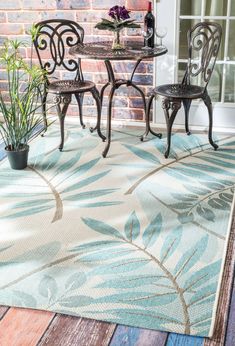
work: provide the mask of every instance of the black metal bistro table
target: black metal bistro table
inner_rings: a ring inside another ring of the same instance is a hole
[[[140,42],[131,41],[125,43],[126,48],[122,50],[112,50],[112,42],[108,41],[103,42],[96,42],[79,44],[69,49],[69,54],[81,59],[88,59],[103,60],[107,70],[108,78],[108,82],[104,84],[100,91],[101,105],[103,100],[104,92],[107,87],[111,86],[109,97],[107,117],[107,144],[102,154],[105,158],[110,148],[111,140],[111,130],[112,108],[112,101],[116,89],[123,85],[130,86],[136,89],[142,97],[144,106],[145,116],[146,114],[146,96],[141,88],[133,81],[134,75],[138,66],[142,60],[160,56],[166,53],[167,49],[164,47],[158,47],[148,50],[143,50]],[[134,60],[136,63],[130,75],[130,79],[124,79],[116,78],[113,69],[111,62],[114,61],[126,61],[129,60]],[[149,132],[153,133],[156,135],[150,127],[149,123],[149,119],[146,119],[146,131],[144,136]],[[100,135],[100,118],[98,118],[96,126],[90,130],[92,131],[97,130]]]

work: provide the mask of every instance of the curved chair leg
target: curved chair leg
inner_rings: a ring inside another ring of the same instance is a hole
[[[212,103],[210,98],[208,94],[206,93],[203,97],[204,104],[205,104],[208,110],[209,120],[209,125],[208,138],[209,142],[213,147],[216,151],[218,149],[218,145],[215,143],[214,142],[212,138],[212,134],[213,120],[213,114]]]
[[[99,94],[99,93],[96,87],[95,86],[92,90],[91,88],[91,93],[93,97],[95,100],[97,108],[97,123],[95,129],[96,129],[99,136],[102,139],[103,143],[106,139],[106,137],[102,134],[100,129],[101,119],[101,100]],[[90,130],[92,133],[94,130],[94,128],[91,127]]]
[[[78,104],[79,110],[79,115],[81,127],[84,129],[85,128],[85,124],[83,122],[83,113],[82,109],[84,94],[82,93],[78,94],[80,93],[76,93],[75,96]]]
[[[43,117],[44,129],[44,133],[43,131],[42,136],[44,136],[44,135],[47,130],[48,125],[47,121],[46,112],[46,104],[48,92],[45,91],[42,98],[42,109]]]
[[[64,121],[67,111],[69,105],[71,101],[71,95],[69,94],[63,94],[65,95],[56,96],[55,101],[58,115],[60,123],[61,141],[59,146],[59,150],[62,151],[64,144]]]
[[[146,105],[145,116],[146,125],[146,129],[144,133],[140,138],[141,141],[143,141],[145,137],[146,138],[149,133],[149,132],[154,135],[161,139],[162,135],[161,133],[157,133],[152,130],[150,126],[150,112],[152,103],[155,96],[155,95],[156,94],[152,93],[147,101]]]
[[[175,99],[172,101],[166,98],[164,98],[162,102],[162,107],[164,111],[166,121],[167,129],[167,148],[164,155],[166,159],[167,158],[168,158],[170,150],[171,142],[171,134],[172,128],[176,115],[178,111],[181,107],[181,100]],[[169,112],[171,109],[171,115],[170,112]]]
[[[183,102],[184,109],[185,113],[185,130],[188,136],[189,135],[192,133],[189,131],[188,119],[189,117],[189,112],[192,100],[188,99],[184,99]]]

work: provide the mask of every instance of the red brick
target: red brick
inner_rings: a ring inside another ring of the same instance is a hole
[[[19,34],[19,35],[24,33],[23,25],[19,24],[14,24],[2,23],[0,27],[0,35],[15,35]]]
[[[137,10],[135,9],[141,10],[145,10],[147,12],[148,1],[140,0],[127,0],[127,4],[126,6],[128,10]]]

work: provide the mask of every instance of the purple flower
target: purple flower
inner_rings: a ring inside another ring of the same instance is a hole
[[[125,20],[131,17],[129,15],[130,11],[129,11],[124,7],[126,6],[119,6],[117,5],[109,9],[109,11],[108,15],[112,17],[115,20],[119,20],[117,21],[124,20]]]

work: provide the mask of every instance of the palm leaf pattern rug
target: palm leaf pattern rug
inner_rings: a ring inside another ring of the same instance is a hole
[[[4,159],[0,166],[0,304],[46,310],[145,328],[202,336],[211,336],[212,332],[231,221],[235,179],[235,139],[228,135],[215,138],[221,147],[215,152],[208,144],[206,135],[194,135],[176,134],[172,136],[172,151],[169,159],[164,159],[166,140],[155,138],[143,143],[139,141],[140,129],[128,128],[115,131],[109,157],[104,160],[101,155],[104,145],[97,136],[70,123],[67,127],[65,147],[62,153],[58,151],[59,129],[58,124],[53,124],[44,138],[38,138],[30,144],[30,160],[28,168],[22,171],[10,170],[8,162]]]

